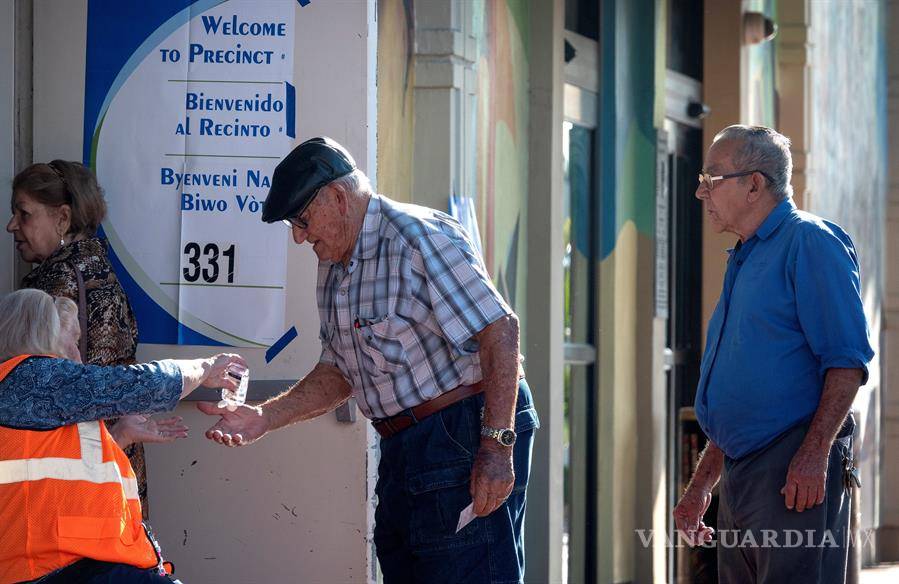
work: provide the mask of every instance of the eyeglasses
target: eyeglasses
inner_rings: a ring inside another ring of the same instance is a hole
[[[288,227],[291,228],[296,227],[304,231],[308,229],[308,219],[304,219],[300,216],[296,216],[280,220]]]
[[[727,179],[751,175],[757,172],[763,175],[768,182],[773,182],[772,178],[764,172],[759,170],[750,170],[722,175],[714,176],[708,173],[699,173],[698,178],[700,187],[706,187],[704,188],[709,191],[714,190],[715,182]]]
[[[286,218],[280,221],[290,228],[294,227],[294,226],[302,230],[308,230],[308,223],[309,219],[308,215],[310,206],[324,186],[324,185],[317,189],[307,203],[303,212],[293,217]]]

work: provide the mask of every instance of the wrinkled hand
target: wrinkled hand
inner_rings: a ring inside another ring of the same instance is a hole
[[[233,411],[229,411],[225,408],[210,402],[199,402],[197,406],[199,410],[208,415],[218,415],[222,418],[205,433],[206,437],[218,443],[228,446],[242,446],[250,444],[265,435],[268,431],[268,422],[262,410],[258,406],[240,405]]]
[[[482,444],[476,456],[472,471],[470,486],[470,491],[474,505],[473,510],[476,516],[481,517],[487,516],[501,506],[511,492],[515,479],[512,448],[499,445],[487,444]]]
[[[822,453],[802,446],[795,454],[789,466],[785,484],[780,492],[785,496],[785,504],[788,509],[794,509],[799,512],[809,509],[824,502],[829,454],[829,450]]]
[[[119,418],[110,431],[118,445],[123,448],[135,442],[144,443],[163,443],[172,442],[180,438],[188,437],[188,427],[182,424],[182,418],[177,416],[159,420],[155,420],[149,416],[139,415],[130,415]]]
[[[221,353],[211,357],[211,365],[204,380],[200,385],[211,388],[218,388],[237,389],[240,380],[228,374],[228,368],[232,365],[239,365],[247,369],[247,364],[243,357],[237,354]]]
[[[711,502],[712,496],[711,491],[691,487],[683,495],[673,511],[676,527],[686,538],[689,545],[696,546],[711,542],[714,529],[703,522],[703,517]]]

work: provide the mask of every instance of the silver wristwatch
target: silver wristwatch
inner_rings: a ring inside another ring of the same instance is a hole
[[[509,428],[493,428],[486,426],[481,427],[480,436],[490,438],[495,440],[503,446],[510,447],[514,445],[516,440],[516,434],[514,430]]]

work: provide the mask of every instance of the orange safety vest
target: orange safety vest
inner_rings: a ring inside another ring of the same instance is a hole
[[[83,558],[150,568],[157,565],[158,557],[141,524],[142,516],[135,475],[127,457],[111,436],[101,420],[70,425],[47,431],[22,430],[0,426],[0,583],[18,582],[35,579]],[[0,382],[21,362],[33,355],[21,355],[0,364]]]

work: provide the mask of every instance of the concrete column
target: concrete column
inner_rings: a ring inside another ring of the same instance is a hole
[[[31,0],[8,0],[7,5],[13,5],[15,28],[13,44],[14,48],[10,55],[14,64],[14,77],[11,77],[14,92],[13,131],[10,135],[13,137],[12,164],[10,179],[18,172],[33,162],[34,158],[33,151],[34,138],[33,133],[33,68],[34,7]],[[13,289],[17,288],[21,278],[31,270],[31,264],[22,261],[14,250],[11,238],[8,238],[10,254],[12,254],[9,286]],[[4,211],[10,208],[8,204],[3,204]]]
[[[15,138],[16,114],[15,99],[16,83],[15,79],[16,5],[12,0],[4,0],[0,5],[0,184],[8,186],[0,191],[0,221],[4,226],[10,220],[10,194],[8,187],[15,173]],[[14,290],[14,277],[15,253],[12,238],[7,235],[0,245],[0,296]]]
[[[542,425],[536,436],[529,490],[525,540],[527,552],[526,583],[541,584],[561,582],[562,566],[563,470],[562,451],[563,415],[563,328],[562,268],[563,250],[562,225],[562,144],[563,0],[530,0],[530,65],[528,230],[527,284],[528,292],[524,322],[527,328],[527,372]]]
[[[811,202],[808,198],[808,185],[812,168],[810,156],[810,142],[811,128],[809,123],[811,78],[810,79],[811,49],[809,42],[810,13],[809,0],[784,0],[778,4],[777,22],[778,29],[778,49],[777,53],[779,82],[778,91],[778,130],[792,140],[793,177],[794,199],[798,207],[808,209]]]
[[[474,66],[474,45],[467,41],[465,2],[454,0],[447,2],[420,2],[415,4],[415,22],[414,109],[416,113],[414,129],[414,150],[415,162],[413,166],[412,196],[415,203],[443,210],[447,209],[449,194],[462,188],[464,159],[464,121],[466,116],[464,95],[466,75]]]
[[[888,168],[889,176],[886,212],[886,237],[884,253],[884,318],[882,344],[883,382],[881,432],[881,446],[880,525],[877,535],[879,561],[899,561],[899,461],[895,454],[899,449],[899,244],[899,159],[899,37],[895,33],[899,28],[899,0],[888,0],[886,8],[887,79],[889,138],[888,153],[889,159]]]

